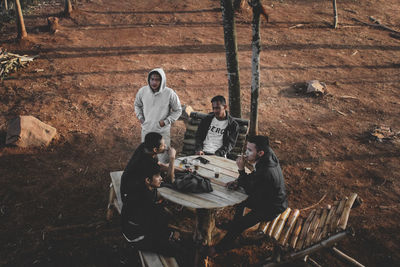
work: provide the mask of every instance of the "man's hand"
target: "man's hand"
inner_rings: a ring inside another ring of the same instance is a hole
[[[230,190],[235,190],[237,189],[239,185],[238,186],[238,181],[236,180],[234,181],[228,182],[226,185],[226,187]]]
[[[174,160],[176,157],[176,150],[174,148],[170,147],[168,151],[168,153],[170,161],[171,161],[172,158]]]
[[[160,127],[164,127],[165,125],[165,124],[164,120],[160,120],[159,123]]]
[[[204,155],[204,152],[202,151],[198,151],[197,150],[196,155]]]
[[[244,170],[245,166],[245,160],[244,156],[238,156],[236,160],[236,164],[237,164],[239,170]]]

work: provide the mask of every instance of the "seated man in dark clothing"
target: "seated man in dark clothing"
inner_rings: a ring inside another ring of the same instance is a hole
[[[168,228],[169,215],[165,212],[162,204],[158,204],[157,189],[160,187],[162,180],[160,173],[160,166],[153,162],[147,161],[143,167],[145,170],[142,176],[137,178],[139,182],[133,191],[129,191],[123,198],[122,221],[122,231],[125,238],[135,249],[155,252],[165,256],[171,256],[176,257],[177,261],[183,266],[182,261],[182,256],[187,255],[187,251],[184,251],[181,244],[178,242],[176,234]]]
[[[167,172],[167,177],[171,177],[169,182],[173,182],[173,165],[176,153],[175,149],[171,148],[168,149],[168,153],[170,158],[170,164],[168,165],[158,162],[157,154],[163,153],[166,149],[164,140],[161,134],[153,132],[149,132],[145,137],[145,141],[141,144],[138,147],[129,161],[125,169],[121,178],[121,185],[120,189],[122,198],[128,191],[132,191],[136,185],[137,181],[137,177],[142,177],[145,170],[144,166],[150,163],[160,164],[161,170]]]
[[[214,154],[218,156],[225,157],[232,149],[235,145],[239,132],[239,125],[228,113],[225,97],[218,95],[211,99],[213,112],[207,115],[201,122],[198,128],[195,139],[195,151],[197,155],[212,155]]]
[[[243,187],[247,194],[249,195],[247,199],[236,207],[234,219],[230,222],[219,227],[228,231],[222,240],[214,248],[210,248],[209,254],[212,255],[223,250],[231,248],[234,240],[246,229],[262,221],[269,221],[275,218],[279,214],[286,210],[288,206],[284,180],[278,159],[273,151],[269,146],[269,139],[264,136],[253,136],[248,139],[246,153],[246,157],[238,157],[237,164],[239,171],[239,175],[238,179],[227,184],[228,188],[236,190],[239,186]],[[255,170],[249,174],[245,174],[245,160],[252,164]],[[243,212],[245,207],[252,209],[249,213],[243,216]]]

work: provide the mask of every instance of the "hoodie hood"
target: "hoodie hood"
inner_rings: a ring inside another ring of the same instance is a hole
[[[166,85],[166,76],[164,70],[161,68],[156,68],[152,70],[151,70],[148,75],[147,80],[149,86],[151,91],[150,82],[150,74],[156,72],[161,76],[161,80],[160,87],[159,91],[153,94],[158,94],[162,92],[165,89]]]

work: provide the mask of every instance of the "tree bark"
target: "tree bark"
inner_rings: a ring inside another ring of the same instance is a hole
[[[338,16],[337,9],[336,0],[333,0],[333,6],[334,22],[333,27],[336,29],[338,25]]]
[[[251,5],[253,9],[252,32],[253,37],[252,38],[252,74],[251,97],[250,127],[249,134],[254,135],[258,134],[258,101],[260,82],[260,65],[259,63],[261,46],[260,48],[260,21],[261,5],[260,0],[252,0]]]
[[[232,0],[221,0],[221,5],[223,22],[226,56],[228,76],[229,94],[229,107],[231,115],[235,117],[241,118],[240,84],[237,51],[236,32]]]
[[[72,12],[72,7],[71,0],[65,0],[65,5],[64,14],[66,17],[70,17],[70,16]]]
[[[22,12],[21,5],[19,0],[14,0],[15,2],[16,17],[17,31],[17,39],[21,40],[22,39],[27,37],[27,34],[25,26]]]

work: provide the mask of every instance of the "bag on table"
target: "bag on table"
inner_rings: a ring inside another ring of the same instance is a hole
[[[183,173],[178,173],[175,175],[174,188],[175,188],[180,191],[194,193],[205,193],[212,192],[213,190],[209,179],[200,176],[195,173],[190,172],[187,172]]]

